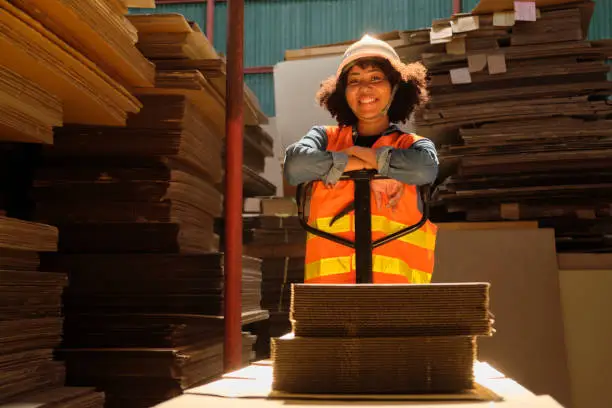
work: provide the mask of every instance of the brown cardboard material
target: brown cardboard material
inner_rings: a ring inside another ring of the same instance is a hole
[[[568,359],[572,383],[573,408],[608,407],[612,406],[612,395],[609,391],[612,384],[610,373],[610,366],[612,362],[612,354],[610,350],[610,340],[612,336],[612,321],[609,316],[609,311],[612,307],[612,299],[609,295],[612,291],[612,268],[596,270],[576,269],[560,270],[561,295],[564,315],[565,331],[567,341]]]
[[[446,50],[447,54],[454,55],[462,55],[466,53],[466,42],[464,37],[458,37],[460,38],[455,38],[450,42],[446,43]]]
[[[480,339],[478,360],[486,361],[537,394],[550,394],[564,405],[569,405],[571,398],[559,289],[559,283],[554,235],[551,229],[539,229],[519,230],[507,229],[503,230],[459,231],[443,230],[439,231],[436,253],[436,263],[432,282],[463,282],[486,281],[491,283],[491,311],[495,317],[496,336]]]
[[[514,0],[481,0],[472,11],[473,14],[488,14],[493,13],[499,11],[503,11],[514,10]],[[558,5],[576,2],[576,0],[535,0],[536,7],[540,8],[542,7]]]
[[[450,70],[450,74],[451,82],[454,84],[468,84],[472,82],[472,81],[469,68],[465,67],[463,68],[459,68]]]
[[[468,63],[469,71],[472,72],[478,72],[484,70],[487,65],[487,58],[486,54],[473,54],[468,56]]]
[[[487,56],[487,62],[489,73],[491,75],[504,73],[507,72],[506,62],[504,54],[495,54]]]

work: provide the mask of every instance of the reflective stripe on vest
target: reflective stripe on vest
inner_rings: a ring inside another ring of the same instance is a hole
[[[350,215],[338,219],[332,226],[328,225],[333,217],[325,217],[314,220],[311,223],[312,226],[320,230],[334,234],[350,232],[354,232],[354,216]],[[436,241],[436,233],[429,228],[422,228],[397,239],[399,241],[411,244],[429,250],[434,250]],[[384,236],[392,234],[408,226],[381,216],[372,215],[372,232],[379,232]],[[308,233],[308,240],[312,239],[315,235]]]
[[[397,258],[374,254],[372,260],[373,271],[374,277],[373,276],[374,283],[385,283],[386,279],[386,275],[396,275],[400,280],[409,283],[431,283],[431,274],[427,272],[411,268],[402,260]],[[340,275],[354,273],[355,269],[355,255],[346,256],[323,259],[306,264],[305,275],[305,281],[313,281],[333,275]]]

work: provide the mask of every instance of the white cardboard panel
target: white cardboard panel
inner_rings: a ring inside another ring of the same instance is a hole
[[[458,282],[485,281],[491,283],[491,310],[495,317],[494,327],[498,330],[492,337],[479,339],[479,360],[487,362],[534,393],[551,395],[565,406],[571,406],[570,384],[564,336],[563,318],[560,299],[559,276],[553,231],[549,229],[501,230],[443,230],[439,231],[433,282]]]

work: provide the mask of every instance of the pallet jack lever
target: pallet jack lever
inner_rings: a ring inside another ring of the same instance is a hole
[[[309,224],[305,216],[305,208],[307,197],[315,182],[310,182],[298,185],[296,199],[300,224],[306,231],[350,248],[355,249],[356,263],[356,283],[373,283],[372,264],[372,250],[415,231],[427,222],[429,211],[428,205],[430,189],[429,185],[421,186],[417,188],[423,204],[421,219],[416,223],[372,242],[371,209],[371,193],[370,184],[372,180],[389,178],[381,176],[374,170],[361,170],[346,173],[339,180],[349,180],[354,182],[354,201],[342,210],[330,223],[331,226],[334,221],[355,210],[355,240],[353,241],[347,239],[316,228]]]

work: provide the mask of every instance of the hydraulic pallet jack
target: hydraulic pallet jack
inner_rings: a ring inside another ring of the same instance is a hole
[[[347,214],[354,209],[355,213],[355,240],[353,241],[344,238],[316,228],[309,224],[305,212],[305,208],[309,193],[312,189],[314,182],[309,182],[298,185],[296,195],[299,220],[302,227],[308,232],[346,246],[355,250],[356,262],[356,284],[362,284],[373,283],[372,260],[372,251],[376,248],[413,232],[417,230],[427,222],[429,215],[429,209],[428,205],[430,190],[430,186],[426,185],[418,187],[419,194],[422,202],[422,217],[418,222],[372,242],[371,207],[371,194],[370,183],[374,180],[388,179],[388,177],[380,176],[376,170],[359,170],[345,173],[340,179],[344,181],[349,180],[354,182],[354,200],[339,216]]]

